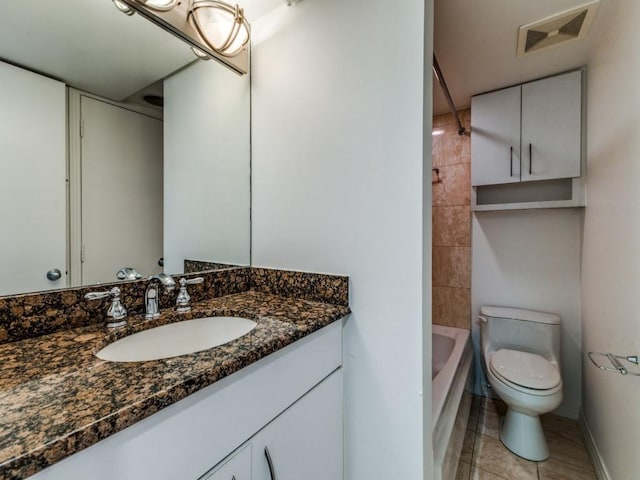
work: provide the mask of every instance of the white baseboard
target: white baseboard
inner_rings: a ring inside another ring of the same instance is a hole
[[[585,417],[582,409],[580,409],[579,422],[588,453],[592,462],[598,480],[612,480],[612,478],[609,474],[600,454],[593,437],[591,430]]]

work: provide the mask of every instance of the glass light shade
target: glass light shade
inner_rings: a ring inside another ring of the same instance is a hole
[[[150,9],[158,11],[168,11],[174,8],[181,0],[136,0],[145,6]]]
[[[194,0],[189,13],[189,20],[199,34],[204,43],[217,53],[227,57],[232,57],[237,55],[246,48],[250,39],[250,27],[244,16],[243,10],[237,6],[233,6],[217,0]]]

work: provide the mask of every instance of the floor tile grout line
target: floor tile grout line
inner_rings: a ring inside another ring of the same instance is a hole
[[[472,447],[472,460],[471,468],[487,473],[495,475],[499,478],[503,478],[499,475],[481,468],[475,464],[479,454],[478,447],[484,436],[488,439],[497,440],[493,437],[483,433],[482,412],[486,412],[492,400],[485,397],[480,396],[479,404],[475,411],[477,414],[474,429],[468,429],[475,432]],[[553,457],[552,460],[556,463],[589,475],[595,479],[595,475],[593,466],[590,462],[587,464],[579,464]],[[553,472],[554,468],[549,466],[544,462],[531,462],[536,464],[535,475],[538,480],[541,480],[541,470],[549,470],[549,474]],[[545,468],[540,467],[541,463]],[[503,416],[498,414],[501,418]]]

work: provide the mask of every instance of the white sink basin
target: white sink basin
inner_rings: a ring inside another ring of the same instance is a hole
[[[98,358],[114,362],[133,362],[163,359],[198,352],[227,343],[244,335],[253,329],[258,324],[250,319],[235,317],[207,317],[193,320],[187,320],[150,329],[125,337],[108,345],[95,354]]]

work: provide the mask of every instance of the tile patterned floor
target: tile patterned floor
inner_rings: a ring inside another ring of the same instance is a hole
[[[506,405],[500,400],[474,396],[456,480],[596,480],[594,470],[587,453],[577,422],[569,419],[550,414],[542,417],[542,423],[551,453],[550,458],[542,462],[532,462],[517,456],[506,449],[499,439],[499,431],[501,419],[506,413]]]

